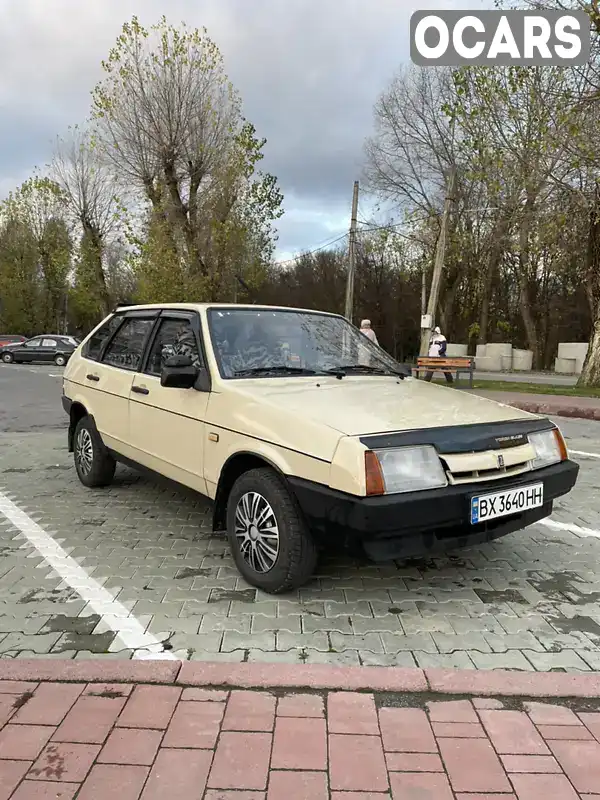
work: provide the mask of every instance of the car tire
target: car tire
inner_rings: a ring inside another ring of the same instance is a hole
[[[73,441],[75,467],[81,483],[88,488],[95,488],[108,486],[112,482],[116,467],[116,462],[107,451],[92,421],[89,416],[84,416],[76,425]]]
[[[239,571],[248,583],[270,594],[278,594],[296,589],[307,582],[314,572],[319,552],[294,498],[280,477],[271,468],[258,468],[246,472],[236,480],[229,495],[227,505],[227,533],[233,557]]]
[[[57,354],[54,358],[54,362],[56,366],[61,367],[65,366],[66,362],[66,358],[65,356],[61,354]]]
[[[13,363],[14,361],[14,357],[11,353],[7,352],[2,354],[2,361],[7,364]]]

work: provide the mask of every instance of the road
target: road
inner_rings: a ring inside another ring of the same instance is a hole
[[[87,491],[77,480],[66,446],[66,418],[60,405],[61,379],[58,368],[0,365],[0,657],[137,658],[160,651],[162,657],[194,660],[418,666],[583,671],[600,670],[600,434],[600,424],[573,420],[559,422],[581,467],[580,481],[571,495],[557,504],[552,520],[487,545],[436,558],[377,566],[339,557],[322,562],[314,580],[299,591],[278,599],[253,590],[237,574],[224,539],[209,530],[210,508],[203,499],[168,485],[157,485],[126,469],[119,469],[114,485],[104,490]]]

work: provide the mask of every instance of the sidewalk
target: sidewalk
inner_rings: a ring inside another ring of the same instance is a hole
[[[600,796],[600,674],[587,674],[425,671],[388,668],[349,668],[156,662],[100,662],[20,661],[8,659],[0,661],[0,800],[104,800],[113,796],[123,800],[377,800],[575,800]],[[372,682],[374,691],[364,691],[365,682]],[[555,699],[539,698],[544,691]],[[222,688],[210,688],[219,680]]]
[[[473,393],[530,412],[544,415],[559,416],[595,420],[600,420],[600,398],[578,397],[558,395],[530,394],[525,393],[479,390],[473,390]]]

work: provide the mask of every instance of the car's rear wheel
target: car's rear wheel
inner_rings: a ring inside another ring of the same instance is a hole
[[[54,357],[54,361],[55,365],[60,367],[65,366],[66,362],[66,359],[64,355],[58,354]]]
[[[89,416],[85,416],[77,423],[74,434],[74,460],[77,473],[82,484],[89,488],[93,488],[107,486],[112,482],[116,467],[116,462],[107,451],[94,425]]]
[[[9,364],[13,362],[14,361],[14,357],[11,353],[7,352],[2,354],[2,361],[5,363]]]
[[[245,473],[237,479],[228,498],[227,511],[227,533],[236,566],[248,583],[268,593],[277,594],[292,590],[306,583],[313,573],[317,562],[317,549],[295,500],[280,477],[270,468],[258,468]]]

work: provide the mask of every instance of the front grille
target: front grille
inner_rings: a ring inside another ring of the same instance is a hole
[[[494,450],[455,454],[445,454],[441,456],[445,469],[449,484],[456,485],[498,480],[519,475],[530,470],[536,454],[532,445],[528,443],[521,446]]]

